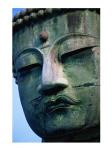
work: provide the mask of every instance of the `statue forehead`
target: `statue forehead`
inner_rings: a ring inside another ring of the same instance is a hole
[[[36,48],[42,47],[45,45],[51,45],[54,41],[62,36],[67,34],[70,33],[76,33],[89,35],[97,37],[99,37],[99,15],[93,11],[87,11],[89,10],[81,11],[78,10],[78,11],[71,12],[61,15],[47,19],[46,19],[43,21],[41,21],[29,26],[25,26],[25,27],[20,29],[18,32],[14,33],[13,40],[13,53],[14,57],[19,53],[26,49],[30,47],[38,47]],[[39,36],[42,31],[47,31],[48,33],[48,40],[46,44],[44,44],[40,41]]]

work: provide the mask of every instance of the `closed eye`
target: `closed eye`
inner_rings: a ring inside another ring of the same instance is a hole
[[[19,69],[18,69],[17,73],[19,76],[23,76],[29,74],[31,72],[33,71],[31,70],[37,69],[42,67],[41,64],[33,64],[26,66]]]
[[[60,60],[63,64],[63,61],[67,58],[71,56],[76,55],[83,52],[88,50],[89,49],[93,47],[85,47],[87,48],[83,48],[75,50],[70,50],[72,51],[69,50],[65,53],[62,54],[59,59],[60,59]]]

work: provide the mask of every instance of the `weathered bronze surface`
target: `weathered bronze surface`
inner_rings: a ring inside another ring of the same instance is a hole
[[[13,68],[14,76],[18,85],[21,102],[27,121],[34,132],[41,137],[43,142],[100,142],[100,70],[100,52],[99,48],[100,44],[100,20],[99,9],[28,9],[28,10],[15,17],[13,21]]]

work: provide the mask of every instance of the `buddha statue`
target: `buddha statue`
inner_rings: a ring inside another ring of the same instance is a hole
[[[35,133],[42,138],[42,142],[100,142],[100,48],[100,9],[27,9],[13,18],[13,73],[17,83],[21,102],[28,124]]]

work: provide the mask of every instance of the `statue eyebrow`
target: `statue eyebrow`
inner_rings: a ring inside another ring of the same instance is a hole
[[[99,40],[99,37],[94,36],[89,34],[79,33],[68,33],[56,39],[53,43],[51,47],[51,50],[55,45],[59,44],[68,39],[71,37],[82,37],[80,36],[85,37],[89,37]]]
[[[94,42],[93,40],[91,44],[91,41],[89,45],[86,45],[86,44],[76,48],[73,50],[78,50],[84,48],[86,47],[84,46],[88,47],[92,47],[96,46],[94,47],[99,46],[100,41],[99,37],[95,37],[95,36],[89,34],[75,33],[69,33],[67,34],[66,34],[62,36],[55,40],[50,49],[51,52],[54,48],[55,50],[55,47],[60,46],[60,44],[64,44],[62,43],[67,41],[65,40],[69,40],[69,38],[76,38],[76,39],[81,37],[82,38],[86,37],[84,38],[90,38],[94,39]]]
[[[23,54],[29,53],[32,52],[38,53],[42,58],[43,56],[42,50],[41,52],[40,49],[35,47],[30,47],[32,48],[28,48],[21,51],[23,52],[18,52],[20,53],[16,54],[15,60],[14,58],[14,63],[18,58],[19,57]]]

